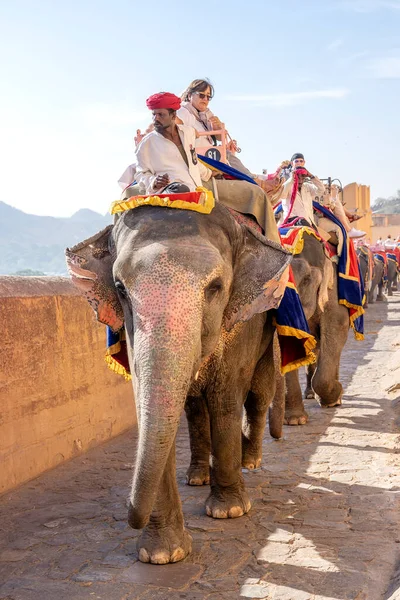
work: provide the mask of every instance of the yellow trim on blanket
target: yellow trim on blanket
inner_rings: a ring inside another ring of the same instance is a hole
[[[275,319],[273,319],[273,324],[275,325],[277,333],[284,336],[294,337],[305,340],[304,348],[306,356],[281,367],[281,374],[283,375],[289,372],[297,369],[302,366],[306,366],[316,362],[316,356],[313,351],[316,346],[316,341],[313,335],[301,330],[287,326],[277,324]]]
[[[281,238],[282,245],[294,255],[300,254],[303,250],[304,246],[304,234],[313,235],[317,240],[321,241],[320,237],[317,234],[312,228],[302,227],[294,239],[294,243],[291,245],[285,243],[285,237],[283,234]]]
[[[132,197],[127,200],[116,201],[111,204],[110,213],[113,214],[124,212],[128,210],[147,205],[190,210],[204,214],[210,214],[215,205],[215,201],[212,191],[203,187],[199,187],[195,190],[201,194],[199,204],[193,202],[187,202],[183,200],[175,200],[168,197],[162,198],[156,195],[152,196],[138,196]]]
[[[354,276],[346,275],[348,274],[338,273],[339,276],[345,279],[354,281],[359,282],[359,278]]]
[[[365,313],[364,308],[361,306],[355,305],[351,303],[344,299],[339,300],[339,304],[343,305],[349,309],[353,309],[356,311],[351,315],[349,314],[350,325],[353,330],[354,335],[356,340],[360,341],[364,340],[364,334],[356,331],[354,324],[354,322],[357,318]]]
[[[123,376],[125,379],[127,381],[131,380],[131,374],[126,371],[125,367],[124,367],[113,358],[114,357],[106,353],[105,360],[106,362],[108,367],[115,373]]]

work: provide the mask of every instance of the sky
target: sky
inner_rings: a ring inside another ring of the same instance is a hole
[[[0,200],[29,213],[68,217],[81,208],[89,208],[105,215],[112,201],[119,198],[118,178],[134,159],[133,137],[137,128],[145,129],[151,119],[144,100],[157,91],[182,92],[193,79],[208,77],[216,89],[209,108],[222,120],[243,151],[239,157],[252,172],[273,172],[283,159],[289,159],[294,152],[304,152],[309,170],[320,177],[338,177],[344,185],[353,181],[371,186],[371,199],[395,195],[400,186],[399,154],[400,126],[400,0],[329,0],[319,1],[222,0],[198,4],[185,0],[152,1],[122,0],[13,0],[0,3]]]

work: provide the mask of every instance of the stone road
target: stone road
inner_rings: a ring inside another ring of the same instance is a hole
[[[355,342],[350,335],[342,360],[341,378],[346,387],[343,407],[322,410],[313,400],[307,402],[311,422],[305,427],[285,429],[285,441],[276,442],[265,436],[263,467],[257,471],[244,474],[254,504],[249,514],[240,519],[217,521],[205,516],[203,508],[208,489],[184,486],[184,477],[188,459],[188,438],[184,421],[178,437],[178,476],[186,521],[194,540],[192,555],[182,563],[163,566],[145,565],[138,562],[135,543],[138,532],[131,530],[126,523],[126,504],[135,444],[135,432],[129,432],[0,498],[0,598],[4,600],[226,600],[261,598],[279,600],[375,600],[400,598],[400,473],[399,469],[400,359],[400,293],[388,302],[370,306],[366,319],[366,342]]]

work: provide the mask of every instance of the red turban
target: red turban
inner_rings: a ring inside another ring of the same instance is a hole
[[[171,93],[165,92],[160,92],[149,97],[146,101],[147,106],[150,110],[161,109],[170,109],[176,111],[181,107],[181,99],[177,96]]]

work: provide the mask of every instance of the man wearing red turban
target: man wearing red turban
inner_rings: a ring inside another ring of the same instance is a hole
[[[163,109],[170,109],[174,111],[180,110],[181,103],[181,99],[175,95],[171,93],[167,92],[160,92],[149,97],[146,101],[146,105],[150,110]]]
[[[195,149],[196,134],[194,128],[176,124],[176,112],[180,107],[181,102],[180,98],[170,92],[160,92],[149,97],[146,101],[147,107],[152,111],[154,131],[145,136],[139,144],[136,152],[137,160],[136,180],[146,194],[161,193],[180,193],[194,191],[197,187],[202,186],[202,181],[208,181],[212,176],[212,171],[198,161]]]

